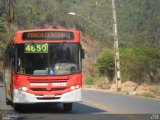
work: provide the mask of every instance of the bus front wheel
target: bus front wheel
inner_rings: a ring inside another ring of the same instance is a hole
[[[64,111],[68,112],[72,111],[72,109],[73,103],[63,103],[63,107]]]
[[[13,103],[14,112],[15,111],[19,111],[20,109],[20,105],[16,103]]]

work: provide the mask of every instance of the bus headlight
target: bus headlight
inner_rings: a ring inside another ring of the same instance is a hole
[[[78,85],[75,86],[77,90],[79,87],[79,85]]]
[[[75,90],[75,86],[71,86],[71,88],[70,86],[71,90]]]
[[[79,85],[74,85],[76,86],[71,86],[70,89],[73,90],[80,88],[79,87]]]
[[[29,89],[27,87],[23,86],[19,86],[18,89],[22,91],[27,91]]]

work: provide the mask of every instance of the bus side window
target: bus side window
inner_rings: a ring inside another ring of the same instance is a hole
[[[25,73],[25,70],[23,65],[22,64],[21,58],[18,58],[18,73],[22,74]]]

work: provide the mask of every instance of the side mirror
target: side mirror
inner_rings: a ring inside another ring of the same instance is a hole
[[[12,58],[14,57],[14,46],[12,44],[9,49],[9,57]]]
[[[84,59],[85,57],[85,53],[84,49],[81,49],[81,58]]]

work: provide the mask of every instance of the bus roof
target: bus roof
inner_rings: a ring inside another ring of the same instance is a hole
[[[74,30],[60,29],[34,29],[32,30],[24,30],[15,32],[14,36],[12,41],[13,41],[14,44],[20,43],[24,43],[37,42],[37,43],[39,42],[43,43],[43,42],[47,43],[46,42],[50,43],[48,42],[80,42],[80,35],[79,31]],[[36,39],[35,41],[34,39],[30,40],[24,40],[22,37],[23,33],[29,33],[31,32],[69,32],[73,33],[74,37],[72,40],[68,40],[70,39],[66,40],[66,38],[64,41],[63,39],[61,40],[45,39],[47,40],[43,39],[45,40],[40,39],[42,40]]]
[[[79,32],[75,30],[73,30],[69,29],[71,30],[65,29],[30,29],[32,30],[27,30],[17,31],[16,33],[30,32],[43,31],[62,31],[75,32]]]

